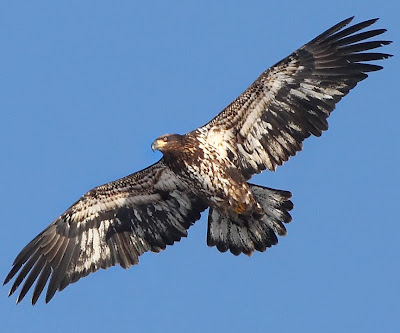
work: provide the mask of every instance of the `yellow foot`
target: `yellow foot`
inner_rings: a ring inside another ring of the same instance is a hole
[[[243,203],[239,203],[237,207],[233,210],[238,214],[241,214],[246,211],[247,206]]]

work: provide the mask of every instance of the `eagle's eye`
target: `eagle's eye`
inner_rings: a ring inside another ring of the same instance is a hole
[[[168,142],[168,137],[166,136],[164,136],[163,139],[164,142]]]

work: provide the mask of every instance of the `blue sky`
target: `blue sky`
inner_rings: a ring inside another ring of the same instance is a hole
[[[50,1],[2,2],[0,6],[0,76],[1,142],[0,187],[2,240],[0,244],[0,278],[4,279],[16,255],[30,240],[84,193],[93,187],[116,179],[148,166],[162,156],[149,148],[153,139],[166,132],[184,133],[206,123],[243,91],[261,72],[330,26],[347,17],[356,15],[356,21],[380,17],[376,27],[389,29],[384,38],[396,41],[383,51],[398,55],[400,30],[398,1],[308,1],[199,1],[195,2],[161,1],[71,1],[63,3]],[[222,254],[206,245],[206,214],[190,229],[188,238],[159,254],[148,253],[142,256],[140,265],[127,270],[116,267],[90,275],[60,292],[46,306],[42,297],[34,308],[27,299],[16,307],[15,296],[6,298],[10,285],[0,288],[0,329],[4,332],[74,331],[195,332],[216,331],[225,332],[394,332],[400,326],[399,247],[398,192],[399,182],[399,59],[395,57],[382,63],[386,69],[372,74],[342,101],[330,118],[330,130],[320,138],[306,140],[303,151],[274,173],[266,172],[254,178],[254,182],[267,186],[292,191],[295,206],[287,235],[273,248],[250,257]]]

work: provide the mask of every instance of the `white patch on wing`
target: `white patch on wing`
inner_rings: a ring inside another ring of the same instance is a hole
[[[247,137],[248,131],[252,128],[254,124],[259,118],[266,108],[267,101],[261,98],[253,108],[252,112],[251,113],[247,115],[246,119],[240,130],[240,134],[244,137]]]
[[[78,202],[73,208],[73,212],[70,216],[70,220],[73,222],[79,222],[83,220],[88,217],[91,217],[101,212],[111,210],[120,207],[137,205],[158,200],[160,198],[159,194],[155,193],[136,193],[136,196],[121,195],[119,196],[115,195],[111,197],[104,198],[102,202],[101,199],[94,200],[91,198],[81,200],[84,202]],[[166,181],[161,188],[169,189],[170,187],[167,185],[175,185],[173,181],[174,180]]]
[[[99,235],[99,231],[97,230],[93,230],[93,247],[92,260],[96,263],[98,263],[101,259],[101,248],[102,250],[101,241]]]
[[[291,128],[298,132],[301,132],[302,128],[298,125],[293,122],[289,122],[288,124],[290,128]]]
[[[87,247],[87,238],[88,234],[87,232],[83,232],[81,237],[80,248],[81,252],[85,252]]]
[[[337,95],[335,94],[327,94],[326,92],[329,92],[329,90],[325,88],[323,90],[325,92],[323,92],[321,91],[322,89],[321,89],[317,87],[313,84],[308,84],[303,82],[303,83],[300,84],[300,89],[306,93],[307,95],[320,100],[329,99],[333,99],[332,95]]]
[[[303,91],[295,89],[291,89],[290,91],[290,95],[291,94],[300,98],[301,99],[303,99],[309,101],[308,95],[303,92]]]

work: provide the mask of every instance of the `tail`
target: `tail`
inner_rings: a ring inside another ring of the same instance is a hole
[[[291,193],[287,191],[277,190],[248,183],[256,200],[261,206],[265,214],[260,220],[255,217],[240,216],[236,219],[222,215],[210,207],[208,221],[208,225],[207,242],[208,246],[216,246],[219,251],[225,252],[229,249],[235,256],[243,253],[250,256],[255,250],[263,252],[269,247],[278,243],[278,239],[276,235],[282,236],[286,234],[286,229],[283,223],[288,223],[292,219],[289,212],[293,207],[293,203],[290,201]]]

